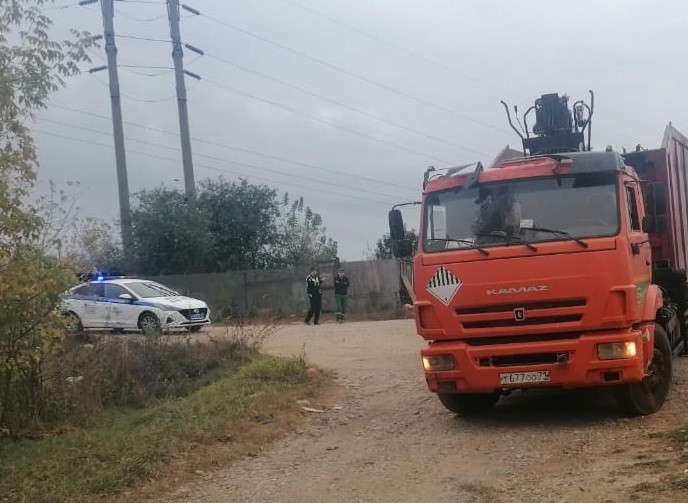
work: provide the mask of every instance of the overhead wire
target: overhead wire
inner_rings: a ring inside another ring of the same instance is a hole
[[[120,95],[128,99],[141,103],[150,103],[150,104],[166,102],[171,101],[177,98],[176,95],[170,95],[166,97],[162,98],[149,99],[145,98],[141,98],[124,93],[120,91]],[[109,88],[109,84],[100,79],[94,74],[90,74],[88,75],[105,87]],[[188,89],[191,90],[195,85]]]
[[[295,174],[252,164],[215,156],[207,155],[202,153],[194,152],[195,157],[251,168],[293,178],[303,179],[309,182],[328,186],[332,186],[334,182],[321,180],[308,176]],[[111,137],[113,133],[96,130],[92,128],[85,127],[41,117],[38,121],[72,128],[104,136]],[[353,186],[336,182],[337,187],[371,194],[377,196],[384,196],[396,201],[399,199],[399,195],[393,195],[378,191],[363,188],[359,186]],[[128,137],[125,137],[125,140],[139,144],[167,149],[176,152],[182,152],[178,148],[155,142]]]
[[[370,135],[326,119],[312,115],[302,111],[265,98],[260,97],[243,90],[205,78],[204,82],[224,90],[288,111],[291,113],[302,116],[314,121],[346,131],[357,136],[366,138],[372,141],[387,145],[402,151],[415,155],[424,159],[432,159],[451,166],[452,162],[434,155],[422,152],[385,139]]]
[[[198,143],[246,153],[264,158],[313,169],[319,171],[330,173],[342,176],[350,177],[351,174],[343,171],[330,168],[315,164],[273,155],[258,151],[207,140],[192,136],[191,139]],[[417,187],[402,185],[390,180],[381,180],[356,174],[356,178],[364,181],[391,187],[395,187],[417,192]],[[125,125],[141,129],[173,136],[179,138],[179,133],[159,128],[136,123],[129,121],[124,121]],[[63,110],[88,116],[110,121],[111,117],[69,107],[57,104],[51,103],[50,106]]]
[[[387,84],[381,83],[377,81],[310,55],[303,52],[270,39],[216,18],[202,13],[198,15],[235,32],[255,39],[290,53],[298,56],[335,71],[349,76],[421,104],[444,112],[460,118],[503,133],[510,134],[512,133],[505,129],[467,115],[450,108],[403,91]]]
[[[341,21],[322,12],[304,5],[294,0],[277,0],[297,8],[324,19],[334,24],[391,48],[408,55],[416,59],[458,75],[463,78],[472,81],[481,85],[517,98],[524,99],[520,95],[508,89],[496,85],[486,80],[474,76],[461,71],[456,68],[427,57],[412,50],[389,41],[379,36],[356,27]]]
[[[195,166],[208,170],[236,175],[242,178],[250,178],[260,180],[266,182],[296,187],[302,190],[320,193],[325,193],[349,200],[351,198],[386,206],[390,205],[378,199],[367,198],[359,196],[346,194],[332,190],[312,188],[306,185],[300,185],[251,174],[249,175],[231,170],[195,163]],[[34,132],[81,143],[98,146],[110,149],[115,149],[112,145],[89,140],[82,139],[34,128]],[[129,153],[148,157],[166,161],[178,162],[178,159],[173,158],[136,150],[132,149],[126,149]]]
[[[225,58],[205,52],[205,56],[236,68],[244,72],[249,73],[274,82],[307,95],[336,105],[392,126],[424,137],[442,143],[470,152],[481,155],[485,154],[467,146],[451,141],[387,119],[367,111],[314,92],[297,85],[289,83],[277,78],[247,67]]]

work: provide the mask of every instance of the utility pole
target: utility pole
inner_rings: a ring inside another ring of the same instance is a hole
[[[126,252],[131,249],[132,237],[132,227],[128,180],[124,142],[123,125],[117,63],[117,50],[115,42],[114,23],[114,0],[100,0],[102,12],[105,46],[105,50],[107,57],[107,66],[109,77],[109,85],[111,102],[116,165],[119,196],[121,228],[123,248]],[[99,0],[83,0],[78,3],[83,5],[94,3]],[[100,67],[92,69],[92,73],[106,68]]]
[[[176,92],[177,96],[181,143],[184,178],[186,195],[190,199],[195,197],[196,192],[194,176],[187,104],[187,96],[184,73],[186,73],[196,78],[199,77],[183,70],[183,52],[180,31],[180,9],[179,0],[167,0],[167,5],[170,28],[170,33],[173,50],[172,51],[175,73]]]

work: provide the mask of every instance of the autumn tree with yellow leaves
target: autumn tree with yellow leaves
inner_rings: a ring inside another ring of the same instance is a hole
[[[43,9],[53,2],[44,0],[0,0],[0,436],[14,433],[28,422],[41,418],[47,401],[42,392],[45,377],[42,366],[45,359],[61,340],[63,332],[56,308],[59,294],[73,278],[66,264],[47,252],[45,240],[46,224],[36,207],[32,207],[27,201],[36,179],[37,156],[29,125],[34,113],[45,107],[49,93],[65,85],[65,79],[78,73],[78,63],[88,59],[84,50],[90,44],[88,34],[72,31],[71,40],[57,41],[50,34],[52,24]]]

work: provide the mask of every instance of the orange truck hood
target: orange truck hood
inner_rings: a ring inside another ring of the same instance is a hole
[[[638,304],[650,278],[633,278],[624,253],[625,240],[618,238],[587,239],[589,246],[586,250],[573,242],[538,243],[538,252],[531,252],[521,247],[490,248],[490,256],[483,256],[473,250],[418,255],[415,260],[414,273],[416,320],[418,333],[427,340],[457,340],[545,334],[553,332],[579,334],[585,331],[610,329],[629,326],[637,318]]]

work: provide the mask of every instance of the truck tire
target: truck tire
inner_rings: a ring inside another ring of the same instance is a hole
[[[653,414],[661,408],[667,397],[672,381],[672,359],[673,355],[665,329],[660,324],[655,324],[654,349],[652,361],[643,380],[639,383],[627,384],[619,387],[616,391],[616,399],[621,409],[627,414],[633,416],[643,416]]]
[[[499,398],[499,394],[495,393],[437,393],[438,397],[441,403],[450,411],[459,415],[468,416],[477,415],[488,412],[495,405]]]

